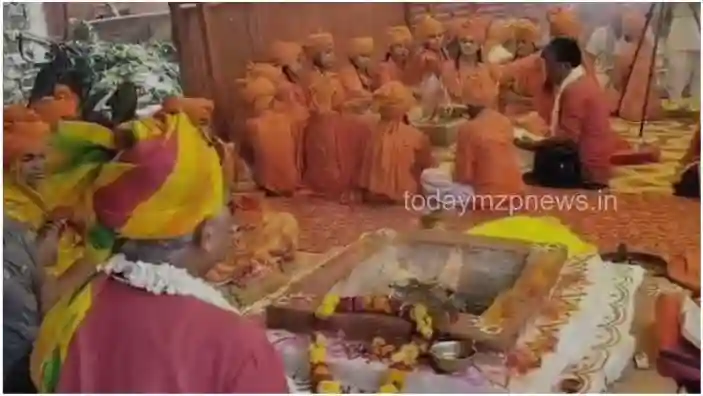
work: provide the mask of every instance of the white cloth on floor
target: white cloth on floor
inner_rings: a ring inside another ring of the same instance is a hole
[[[465,211],[468,204],[475,191],[473,187],[469,185],[454,182],[451,172],[441,168],[431,168],[423,171],[420,178],[422,187],[426,197],[425,214],[439,209],[446,210],[456,210]]]

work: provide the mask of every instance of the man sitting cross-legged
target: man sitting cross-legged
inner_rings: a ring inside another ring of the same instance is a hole
[[[41,393],[285,393],[289,390],[281,361],[262,329],[241,316],[218,291],[200,278],[224,256],[232,238],[231,215],[226,208],[222,169],[216,150],[187,114],[159,112],[155,117],[133,121],[130,139],[113,139],[112,132],[99,126],[57,137],[65,143],[57,147],[66,163],[60,168],[67,181],[77,181],[74,191],[91,201],[95,219],[88,233],[89,255],[99,266],[95,277],[74,293],[64,296],[47,314],[41,326],[31,360],[32,379]],[[121,148],[114,145],[114,140],[127,142]]]
[[[552,40],[541,54],[544,61],[548,80],[544,89],[553,92],[552,110],[547,120],[549,126],[549,137],[538,141],[523,139],[516,141],[517,145],[523,149],[535,151],[535,159],[534,170],[531,176],[537,184],[553,187],[575,188],[579,187],[600,189],[606,187],[611,177],[611,158],[617,147],[617,137],[610,126],[608,103],[604,93],[595,79],[588,75],[582,63],[582,54],[577,42],[573,38],[559,37]]]
[[[425,170],[420,178],[425,193],[437,195],[442,202],[468,202],[475,194],[488,197],[522,194],[524,189],[517,151],[513,144],[513,126],[507,117],[488,106],[493,103],[498,93],[495,89],[493,96],[486,96],[482,90],[475,89],[475,81],[469,79],[464,82],[462,99],[466,105],[469,120],[459,127],[453,176],[441,169],[435,168]],[[475,200],[476,205],[484,203],[483,199]]]

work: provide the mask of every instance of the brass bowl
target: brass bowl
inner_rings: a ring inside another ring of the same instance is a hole
[[[430,347],[429,352],[433,363],[437,370],[444,373],[454,373],[466,370],[472,363],[473,359],[476,354],[476,349],[473,341],[441,341],[435,343]]]

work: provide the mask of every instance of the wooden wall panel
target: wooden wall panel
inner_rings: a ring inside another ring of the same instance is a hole
[[[177,33],[179,42],[181,67],[186,93],[209,96],[216,101],[218,125],[222,135],[236,138],[241,127],[245,113],[238,94],[239,84],[236,80],[244,76],[247,63],[253,60],[266,60],[269,44],[277,39],[301,41],[310,33],[320,30],[328,31],[334,35],[337,48],[342,52],[348,39],[355,36],[370,35],[376,38],[379,55],[382,50],[382,40],[386,27],[405,23],[404,3],[263,3],[205,3],[206,24],[212,53],[212,78],[209,77],[207,62],[205,62],[205,46],[198,16],[198,8],[193,5],[179,6],[180,17],[174,17],[178,22]]]

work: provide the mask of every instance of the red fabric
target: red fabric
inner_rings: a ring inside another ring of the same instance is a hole
[[[289,393],[282,361],[266,338],[264,330],[249,320],[191,297],[163,295],[156,296],[108,278],[97,296],[93,306],[72,341],[62,371],[56,393]]]

